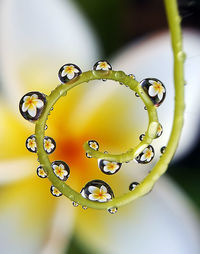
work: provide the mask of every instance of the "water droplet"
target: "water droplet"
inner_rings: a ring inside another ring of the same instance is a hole
[[[50,189],[51,194],[56,197],[58,197],[62,196],[62,194],[57,188],[52,185]]]
[[[53,111],[54,108],[52,106],[50,110]]]
[[[156,137],[154,138],[158,138],[162,135],[163,131],[163,128],[161,124],[160,123],[157,130]]]
[[[98,166],[103,173],[108,175],[112,175],[118,172],[122,165],[122,163],[114,162],[115,161],[110,161],[102,159],[99,159],[98,162]]]
[[[144,106],[144,110],[147,110],[147,108],[148,107]]]
[[[166,146],[162,146],[164,147],[161,147],[160,151],[162,155],[163,154],[166,152]]]
[[[135,91],[135,96],[138,97],[140,97],[138,93],[136,92]]]
[[[166,95],[166,89],[162,82],[160,80],[153,78],[148,78],[141,81],[140,84],[145,92],[149,97],[153,103],[156,107],[160,106],[164,100]]]
[[[26,140],[26,144],[25,142],[26,147],[28,150],[29,151],[35,153],[37,152],[37,148],[36,139],[35,135],[33,135],[29,136]]]
[[[135,79],[135,75],[131,74],[129,74],[127,75],[133,79]]]
[[[120,85],[124,85],[123,82],[119,82]]]
[[[139,185],[139,183],[137,182],[132,182],[129,186],[129,190],[132,191],[134,190],[137,185]]]
[[[88,141],[88,144],[91,149],[92,147],[92,149],[97,151],[99,149],[99,145],[97,141],[93,140],[89,140],[91,141]]]
[[[48,128],[49,127],[45,124],[44,130],[47,130]]]
[[[52,162],[51,166],[55,175],[56,175],[60,180],[65,181],[67,180],[70,174],[70,169],[68,165],[63,161],[58,160],[53,162]]]
[[[22,97],[19,103],[19,109],[22,116],[27,120],[34,122],[39,119],[40,116],[43,110],[46,103],[46,95],[42,94],[44,93],[36,92],[29,92]]]
[[[44,149],[47,154],[50,154],[54,152],[56,148],[56,143],[54,139],[50,137],[46,136],[45,135],[43,143]]]
[[[86,210],[87,208],[88,210],[88,207],[84,205],[83,207],[82,205],[82,209]]]
[[[46,178],[47,176],[47,174],[46,173],[42,167],[43,166],[39,166],[37,169],[37,175],[41,178]]]
[[[179,59],[179,60],[184,61],[185,61],[186,57],[186,56],[185,52],[181,51],[177,53],[179,54],[177,55]]]
[[[72,204],[74,207],[78,207],[79,204],[74,201],[73,200]]]
[[[110,186],[105,182],[101,180],[93,180],[89,182],[82,188],[81,192],[80,192],[83,197],[92,201],[99,202],[107,202],[111,200],[114,198],[114,194]]]
[[[101,61],[96,62],[94,66],[93,65],[93,70],[96,70],[94,71],[99,70],[107,71],[112,70],[112,66],[110,65],[108,61],[104,60],[99,60]]]
[[[106,79],[102,79],[103,82],[106,82],[108,80]]]
[[[135,158],[136,162],[143,164],[147,164],[147,163],[151,162],[155,155],[154,149],[150,144],[148,147],[143,150],[143,152],[142,152]]]
[[[118,210],[118,208],[116,207],[111,207],[113,208],[108,208],[108,212],[111,214],[116,214]]]
[[[92,158],[92,156],[88,153],[86,153],[86,157],[88,158]]]
[[[77,65],[70,63],[63,65],[60,69],[58,73],[58,77],[61,83],[65,83],[79,76],[82,72],[80,68]]]
[[[145,134],[141,134],[139,137],[139,140],[142,141],[143,141],[143,140],[145,136]]]
[[[108,154],[108,151],[104,151],[104,154]]]

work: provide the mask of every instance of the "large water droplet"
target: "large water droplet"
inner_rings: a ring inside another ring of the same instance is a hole
[[[60,180],[65,181],[67,180],[70,174],[70,169],[68,165],[63,161],[58,160],[53,162],[52,162],[51,166],[55,175],[56,175]]]
[[[153,78],[148,78],[141,81],[140,84],[145,92],[149,97],[153,103],[156,107],[160,106],[163,101],[164,101],[166,94],[166,89],[162,82],[160,80]]]
[[[22,116],[27,120],[34,122],[39,119],[40,116],[43,110],[46,103],[46,95],[42,94],[44,93],[36,92],[29,92],[22,97],[19,103],[19,109]]]
[[[92,201],[99,202],[107,202],[111,200],[114,198],[114,194],[111,188],[108,184],[101,180],[93,180],[89,182],[82,188],[81,193],[81,194],[83,197]]]
[[[140,153],[135,159],[138,163],[145,164],[149,163],[150,162],[151,162],[155,155],[154,149],[150,144],[148,147],[143,150],[144,151]]]
[[[99,159],[98,162],[98,166],[102,172],[108,175],[112,175],[118,172],[121,167],[122,163],[120,163],[112,161],[108,161],[103,159]]]
[[[61,82],[61,83],[65,83],[79,76],[82,72],[80,68],[77,65],[70,63],[63,65],[60,69],[58,73],[58,77]]]
[[[98,150],[99,149],[99,145],[97,141],[93,140],[92,140],[88,141],[88,143],[89,147],[93,149],[94,150]]]

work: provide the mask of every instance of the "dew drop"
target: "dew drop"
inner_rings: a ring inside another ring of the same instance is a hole
[[[35,153],[37,152],[37,148],[36,139],[35,135],[33,135],[29,136],[26,140],[26,144],[25,142],[26,147],[28,150],[29,151]]]
[[[166,95],[166,89],[162,82],[160,80],[153,78],[149,78],[142,80],[140,83],[141,86],[145,92],[149,97],[153,103],[156,107],[160,106],[164,100]]]
[[[116,214],[118,210],[118,208],[116,207],[111,207],[113,208],[108,208],[108,212],[111,214]]]
[[[112,67],[108,61],[104,60],[99,60],[101,61],[96,62],[93,67],[93,70],[98,71],[96,70],[100,70],[107,71],[112,70]]]
[[[135,159],[135,161],[142,164],[146,164],[151,162],[155,155],[154,148],[150,145],[142,151]]]
[[[90,200],[96,202],[107,202],[111,200],[114,198],[114,194],[110,186],[105,182],[101,180],[93,180],[89,182],[82,188],[81,192],[82,197]]]
[[[128,74],[129,77],[133,79],[135,79],[135,75],[131,74]]]
[[[135,93],[135,96],[138,97],[139,97],[139,95],[136,91]]]
[[[163,128],[161,124],[159,124],[158,127],[157,131],[156,136],[155,138],[159,138],[161,136],[163,132]]]
[[[58,77],[61,83],[66,83],[71,80],[78,77],[82,72],[80,68],[77,65],[70,63],[63,65],[60,69],[58,73]]]
[[[140,184],[137,182],[132,182],[129,186],[129,190],[132,191],[136,188],[137,184],[138,185]]]
[[[97,141],[93,140],[89,140],[91,141],[88,141],[88,144],[91,149],[92,147],[92,149],[97,151],[99,149],[99,145]]]
[[[89,208],[86,206],[82,206],[83,207],[81,208],[85,210]]]
[[[103,173],[108,175],[112,175],[118,172],[120,169],[122,165],[122,163],[114,162],[115,161],[110,161],[102,159],[99,159],[98,162],[98,166]]]
[[[54,139],[50,137],[46,136],[45,136],[43,141],[43,145],[44,149],[47,154],[50,154],[54,152],[56,148],[56,143]]]
[[[92,156],[88,153],[86,153],[86,157],[88,158],[92,158]]]
[[[147,110],[147,108],[148,107],[144,106],[144,110]]]
[[[53,170],[53,172],[60,180],[65,181],[67,180],[70,174],[70,169],[68,165],[63,161],[58,160],[53,162],[52,162],[51,166]]]
[[[78,207],[79,204],[74,201],[73,200],[72,204],[74,207]]]
[[[62,194],[57,188],[52,185],[50,189],[51,194],[56,197],[58,197],[62,196]]]
[[[44,130],[47,130],[48,128],[49,127],[45,124]]]
[[[47,174],[46,173],[42,167],[43,166],[39,166],[37,169],[37,175],[41,178],[46,178],[47,176]]]
[[[46,103],[46,95],[42,93],[38,92],[29,92],[22,97],[19,103],[19,109],[22,116],[27,120],[34,122],[39,119],[40,116],[43,110]],[[32,109],[34,108],[35,110]]]
[[[162,146],[164,147],[161,147],[160,151],[162,155],[163,154],[166,152],[166,146]]]
[[[145,136],[145,134],[141,134],[139,137],[139,140],[142,141],[143,141],[143,140]]]

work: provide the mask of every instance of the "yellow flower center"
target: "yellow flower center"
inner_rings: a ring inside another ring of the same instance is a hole
[[[46,140],[45,143],[45,148],[48,149],[50,148],[51,144],[51,142]]]
[[[153,86],[156,92],[157,91],[158,93],[162,93],[163,91],[163,87],[160,83],[156,82],[155,83],[154,81]]]
[[[110,161],[107,165],[107,167],[110,171],[111,170],[115,169],[116,166],[117,165],[111,162]]]
[[[101,62],[100,65],[101,68],[107,68],[108,64],[105,62]]]
[[[72,66],[67,66],[66,69],[66,73],[71,74],[74,72],[74,67]]]
[[[152,151],[150,150],[148,150],[145,155],[147,159],[148,158],[151,158],[152,154]]]

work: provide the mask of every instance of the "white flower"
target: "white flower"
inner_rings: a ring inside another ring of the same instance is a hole
[[[26,96],[23,98],[22,111],[24,112],[28,111],[28,112],[31,117],[35,117],[37,113],[37,107],[38,109],[43,107],[44,106],[44,102],[42,100],[38,99],[38,95],[36,94],[34,94],[30,96]]]
[[[88,141],[88,143],[89,147],[95,150],[98,150],[99,146],[97,142],[95,141]]]
[[[53,144],[51,139],[44,139],[44,148],[47,153],[52,153],[50,152],[54,149],[55,145]]]
[[[152,84],[149,88],[148,92],[151,97],[156,97],[154,96],[158,95],[159,100],[162,100],[163,96],[163,93],[165,93],[165,89],[159,81],[148,81]]]
[[[66,77],[69,79],[73,79],[76,73],[77,73],[81,72],[76,68],[75,67],[74,65],[67,65],[63,67],[65,69],[62,71],[62,75],[61,73],[62,77],[68,76]]]
[[[33,138],[29,138],[27,141],[27,148],[35,152],[37,148],[35,137],[31,137]]]
[[[114,162],[103,160],[103,164],[106,166],[103,167],[103,171],[105,172],[109,172],[113,174],[114,173],[119,169],[121,165],[119,163],[115,162]]]
[[[146,147],[148,148],[144,149],[143,154],[140,159],[142,161],[147,161],[147,162],[151,161],[152,157],[154,156],[154,152],[152,151],[151,147]]]
[[[60,165],[55,165],[51,166],[53,167],[53,170],[56,176],[62,180],[64,180],[68,174],[68,173],[65,169],[64,165],[62,164],[58,164]]]
[[[107,189],[103,184],[100,188],[93,186],[89,186],[88,191],[92,194],[89,194],[89,199],[93,201],[104,202],[106,202],[111,199],[111,196],[108,192],[107,194]]]
[[[96,70],[110,70],[111,68],[111,66],[105,61],[99,61],[96,67]]]

